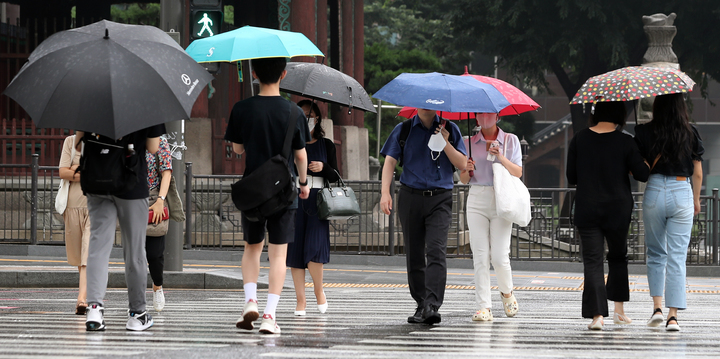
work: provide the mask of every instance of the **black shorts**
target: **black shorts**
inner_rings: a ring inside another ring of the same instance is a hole
[[[264,239],[266,227],[268,234],[270,244],[286,244],[294,241],[295,229],[295,220],[296,209],[287,209],[268,218],[264,221],[253,222],[248,220],[242,214],[242,224],[244,240],[249,244],[254,244],[261,243]]]

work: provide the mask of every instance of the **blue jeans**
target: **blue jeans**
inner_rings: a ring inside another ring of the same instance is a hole
[[[679,182],[675,176],[667,176],[659,174],[651,174],[648,180],[643,201],[643,217],[645,228],[648,279],[651,297],[662,296],[665,292],[665,306],[680,309],[686,309],[686,290],[685,286],[686,272],[686,257],[690,239],[693,220],[694,204],[691,186],[688,179]]]

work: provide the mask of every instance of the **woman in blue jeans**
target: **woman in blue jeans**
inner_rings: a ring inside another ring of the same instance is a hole
[[[690,240],[693,218],[700,210],[700,193],[702,182],[702,156],[704,152],[701,139],[695,127],[690,124],[686,105],[682,94],[656,96],[653,107],[653,120],[647,124],[637,125],[635,140],[645,160],[652,165],[643,200],[643,215],[647,253],[647,268],[650,293],[653,299],[654,311],[647,325],[651,327],[659,326],[664,320],[662,312],[662,296],[665,292],[665,304],[669,309],[666,327],[667,331],[678,331],[677,310],[686,308],[685,263]]]

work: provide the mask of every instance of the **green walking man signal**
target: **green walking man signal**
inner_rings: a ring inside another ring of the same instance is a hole
[[[221,0],[191,0],[190,23],[190,35],[192,40],[214,36],[220,33],[223,19],[223,8]]]

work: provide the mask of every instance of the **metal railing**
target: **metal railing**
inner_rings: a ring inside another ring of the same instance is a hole
[[[54,211],[54,199],[59,181],[56,167],[38,165],[37,155],[33,155],[31,165],[0,165],[0,243],[59,244],[64,242],[63,219]],[[185,207],[187,212],[184,234],[185,247],[220,250],[243,250],[243,238],[240,212],[232,205],[230,185],[242,177],[238,175],[193,175],[191,163],[186,163],[185,174],[186,178]],[[565,261],[581,261],[581,243],[572,219],[575,190],[566,188],[530,188],[532,204],[532,220],[527,227],[513,226],[510,258],[520,260]],[[344,181],[355,191],[362,214],[347,221],[330,221],[331,252],[349,254],[398,255],[405,253],[401,224],[394,212],[388,217],[379,208],[381,181]],[[701,196],[701,211],[694,219],[687,259],[687,265],[718,265],[719,251],[720,198],[715,188],[712,196]],[[447,257],[466,258],[472,257],[465,211],[465,205],[470,186],[459,184],[453,188],[452,220],[448,236]],[[631,263],[645,263],[645,240],[642,216],[642,193],[636,192],[634,196],[635,203],[628,234],[628,255]],[[399,188],[394,182],[390,189],[396,194]],[[395,195],[393,208],[397,208],[397,195]]]

